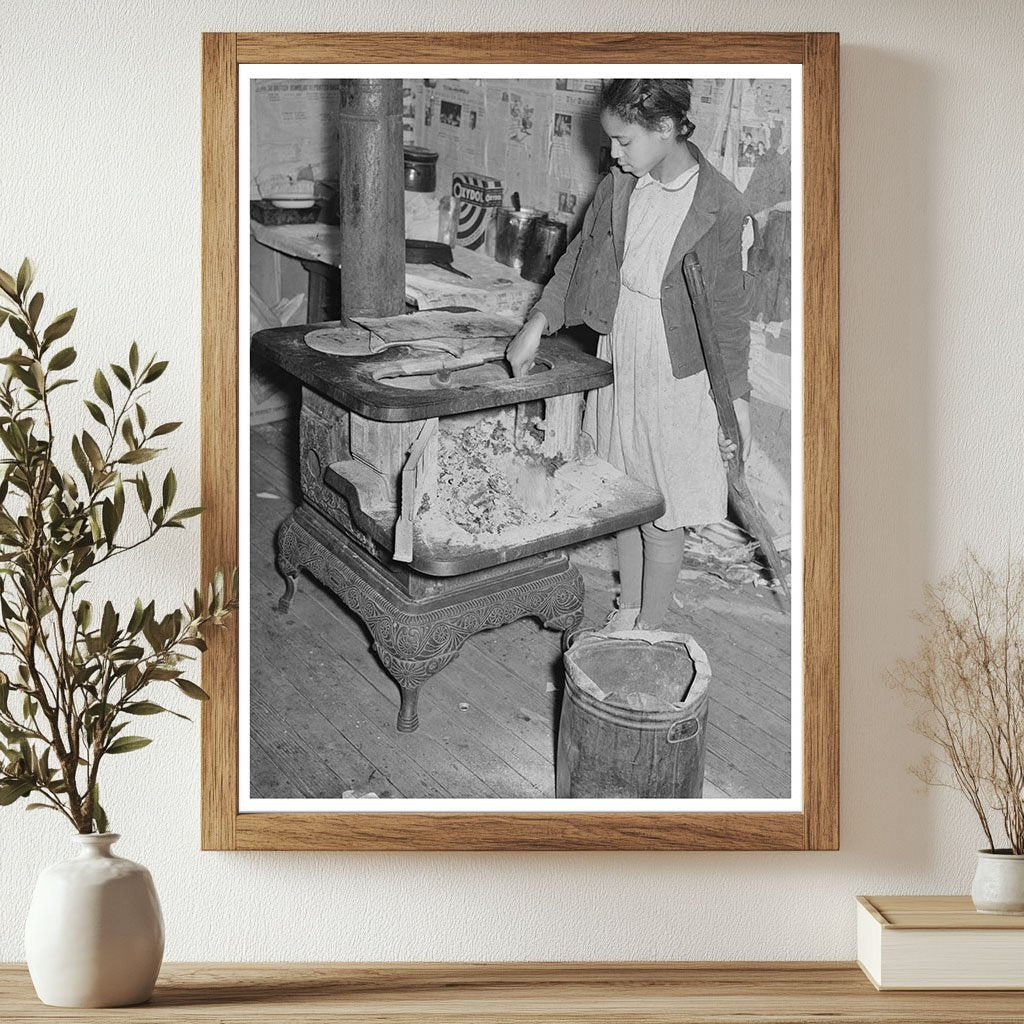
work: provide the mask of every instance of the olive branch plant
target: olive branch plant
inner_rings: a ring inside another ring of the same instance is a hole
[[[898,662],[893,680],[919,711],[911,727],[938,746],[938,757],[930,753],[910,771],[925,784],[957,789],[967,798],[979,820],[990,851],[1024,854],[1024,560],[1007,559],[1005,570],[997,571],[983,564],[974,553],[968,552],[961,565],[933,586],[926,587],[924,609],[914,617],[924,627],[914,656]],[[1001,833],[1009,847],[996,847]]]
[[[79,382],[65,374],[78,359],[74,347],[56,345],[71,330],[77,310],[63,312],[42,329],[43,293],[32,290],[35,268],[26,258],[15,276],[0,270],[0,329],[6,321],[19,344],[0,361],[0,694],[0,807],[36,797],[28,809],[47,808],[63,813],[80,833],[109,830],[99,794],[100,767],[107,756],[132,752],[150,744],[151,738],[124,732],[135,719],[164,713],[187,718],[148,697],[161,683],[201,702],[208,694],[184,676],[206,646],[203,635],[209,627],[223,625],[237,605],[237,571],[227,586],[220,570],[204,592],[196,590],[191,601],[163,615],[140,597],[124,615],[108,600],[94,604],[86,598],[90,574],[201,513],[198,507],[175,508],[176,479],[172,468],[165,472],[157,494],[143,466],[163,451],[154,443],[178,429],[180,422],[150,424],[141,403],[168,365],[154,356],[143,361],[134,342],[124,363],[96,370],[85,408],[98,426],[61,437],[51,400],[56,390]],[[70,460],[61,454],[60,441],[70,448]]]

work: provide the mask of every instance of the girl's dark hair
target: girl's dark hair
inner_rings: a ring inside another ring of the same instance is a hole
[[[687,116],[690,109],[692,79],[673,80],[665,79],[610,79],[603,82],[601,97],[601,108],[609,111],[628,123],[636,123],[649,130],[658,130],[663,119],[668,118],[674,123],[678,139],[688,139],[696,128]]]

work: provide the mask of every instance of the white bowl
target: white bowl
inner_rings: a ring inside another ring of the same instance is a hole
[[[315,198],[306,196],[304,197],[271,197],[270,202],[276,207],[284,209],[309,209],[315,204]]]

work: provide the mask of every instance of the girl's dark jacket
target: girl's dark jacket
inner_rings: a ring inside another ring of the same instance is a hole
[[[753,279],[742,271],[741,234],[747,211],[742,194],[708,162],[695,145],[686,142],[700,166],[694,198],[673,245],[662,282],[661,305],[673,376],[680,379],[706,369],[692,308],[682,272],[682,260],[687,251],[695,250],[702,269],[733,399],[748,395],[749,325],[747,314],[753,299]],[[534,308],[545,315],[548,334],[566,325],[584,323],[602,335],[610,332],[618,298],[629,200],[637,179],[615,167],[600,183],[580,229],[557,264],[553,276]]]

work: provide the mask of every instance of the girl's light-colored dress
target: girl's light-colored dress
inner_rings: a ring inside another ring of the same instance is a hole
[[[727,479],[718,444],[718,421],[705,370],[680,380],[673,377],[660,300],[663,279],[671,248],[693,200],[698,169],[691,168],[670,182],[662,183],[646,174],[639,179],[630,198],[619,296],[611,332],[599,341],[598,356],[614,364],[614,385],[589,393],[583,429],[594,438],[598,455],[633,479],[661,490],[667,510],[654,524],[664,529],[708,524],[726,518]]]

